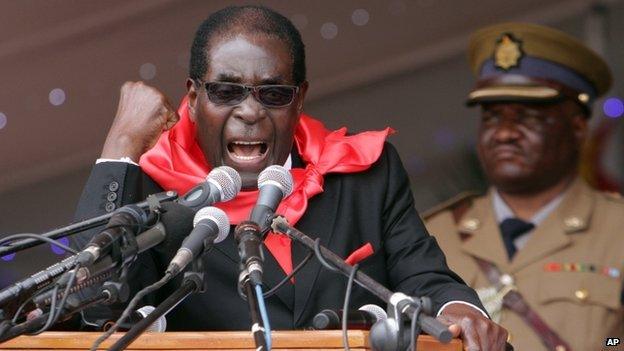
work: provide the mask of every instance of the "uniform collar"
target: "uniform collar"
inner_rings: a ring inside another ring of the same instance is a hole
[[[494,187],[491,192],[492,194],[492,204],[498,224],[509,218],[515,218],[516,216],[511,209],[505,202],[498,191]],[[544,206],[531,218],[529,222],[537,226],[543,222],[561,203],[568,190],[567,188],[566,190],[557,196]]]

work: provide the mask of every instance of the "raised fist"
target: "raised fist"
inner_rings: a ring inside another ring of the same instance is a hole
[[[129,157],[137,163],[141,155],[154,146],[163,131],[170,129],[179,120],[179,116],[162,92],[139,81],[140,82],[125,82],[121,88],[118,108],[115,118],[107,136],[100,158],[118,159],[122,157]]]

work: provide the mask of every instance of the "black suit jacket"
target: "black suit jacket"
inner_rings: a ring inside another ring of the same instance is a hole
[[[431,297],[436,311],[445,303],[452,300],[463,300],[482,307],[475,292],[447,267],[444,255],[433,237],[429,235],[415,210],[407,176],[396,150],[387,142],[383,152],[376,164],[364,172],[348,174],[329,174],[325,176],[324,192],[310,199],[307,211],[296,225],[299,230],[314,238],[320,238],[321,244],[344,258],[367,242],[373,245],[376,253],[359,264],[361,270],[391,290],[419,296],[424,295]],[[208,292],[190,296],[167,315],[169,330],[248,330],[251,324],[247,305],[237,293],[237,279],[239,271],[239,259],[235,239],[232,234],[202,258],[209,283]],[[271,325],[275,329],[296,329],[310,326],[314,315],[324,308],[338,309],[342,307],[346,286],[346,278],[322,268],[313,258],[295,277],[295,284],[288,283],[266,301]],[[94,167],[79,203],[77,217],[86,218],[100,214],[113,207],[142,200],[151,193],[162,190],[136,166],[124,163],[99,163]],[[159,278],[173,253],[160,250],[151,250],[142,255],[131,271],[130,283],[134,292]],[[267,290],[283,279],[284,273],[272,255],[265,250],[264,279]],[[355,285],[351,297],[351,305],[355,308],[368,303],[385,304],[359,286]],[[179,278],[145,301],[153,304],[161,301],[181,283]],[[292,249],[293,267],[305,257],[307,249],[293,242]],[[293,167],[303,167],[302,160],[293,152]],[[82,246],[88,239],[88,235],[77,238],[77,244]]]

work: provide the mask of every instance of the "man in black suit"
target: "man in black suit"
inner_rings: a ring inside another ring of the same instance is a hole
[[[394,148],[383,141],[389,131],[347,136],[341,131],[329,132],[317,121],[301,113],[308,84],[305,77],[305,54],[299,33],[285,17],[263,7],[246,6],[226,8],[211,15],[198,29],[193,45],[187,95],[178,114],[161,92],[140,82],[123,84],[116,117],[107,137],[100,159],[94,168],[83,193],[78,209],[77,218],[90,217],[142,199],[150,193],[173,189],[182,192],[205,175],[210,168],[227,164],[242,173],[257,174],[271,164],[285,165],[295,176],[295,191],[284,210],[293,216],[297,228],[311,236],[320,238],[322,244],[343,258],[368,242],[375,252],[361,263],[361,270],[392,290],[432,298],[435,310],[456,336],[461,336],[467,349],[502,349],[507,332],[487,318],[475,293],[447,268],[445,259],[434,238],[430,237],[415,210],[406,173]],[[242,330],[250,327],[247,307],[236,292],[239,259],[234,240],[232,234],[203,258],[210,287],[206,293],[190,296],[168,315],[169,330]],[[341,308],[346,281],[311,260],[292,281],[266,302],[273,329],[294,329],[309,326],[315,313],[325,308]],[[292,266],[306,255],[306,250],[273,234],[265,243],[270,254],[265,255],[265,283],[269,289],[282,279]],[[130,281],[135,290],[157,280],[172,253],[153,250],[142,256],[134,267]],[[357,286],[352,293],[352,306],[382,302]],[[154,298],[159,300],[172,290],[172,285]]]

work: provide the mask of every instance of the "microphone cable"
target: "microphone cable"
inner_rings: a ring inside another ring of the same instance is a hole
[[[415,310],[412,316],[411,326],[410,331],[410,346],[409,350],[413,350],[416,351],[417,345],[417,340],[420,333],[420,327],[419,327],[417,322],[418,318],[419,315],[422,310],[422,304],[418,304],[415,308]]]
[[[144,288],[135,295],[124,310],[122,314],[108,330],[95,340],[90,349],[90,351],[96,351],[99,347],[100,344],[110,337],[113,333],[117,331],[121,324],[125,322],[125,321],[136,308],[136,306],[140,301],[144,297],[148,294],[153,292],[159,289],[172,279],[174,277],[170,273],[166,273],[160,280]]]
[[[346,351],[350,351],[348,339],[348,311],[351,293],[354,282],[360,284],[355,278],[357,272],[359,268],[359,264],[353,265],[349,274],[345,295],[342,314],[342,326],[343,342],[343,346]],[[314,248],[313,252],[319,261],[324,267],[333,272],[339,272],[339,270],[330,264],[324,257],[321,252],[320,247],[320,238],[314,239]]]
[[[70,275],[70,279],[65,290],[65,295],[62,299],[57,309],[55,297],[53,300],[53,304],[51,305],[49,318],[44,326],[38,331],[32,334],[33,335],[39,334],[47,329],[57,321],[66,302],[69,289],[73,286],[79,266],[76,262],[74,268],[74,272]],[[31,233],[20,233],[10,235],[1,239],[0,240],[0,245],[4,245],[10,242],[26,238],[34,239],[40,241],[49,243],[57,246],[64,250],[73,254],[77,254],[78,251],[54,239],[49,238],[39,234]],[[28,304],[32,300],[32,296],[37,295],[46,288],[44,288],[36,292],[29,298],[24,301],[18,308],[11,321],[12,325],[16,323],[22,311]],[[58,286],[55,286],[54,296],[56,297],[58,290]]]
[[[299,264],[293,269],[291,273],[290,273],[271,289],[264,293],[262,297],[267,298],[273,295],[280,288],[294,276],[298,271],[302,269],[305,264],[314,256],[314,252],[309,252]]]
[[[58,283],[53,289],[52,302],[50,306],[49,315],[45,325],[42,328],[35,332],[28,335],[37,335],[45,331],[55,324],[63,311],[69,295],[70,290],[73,286],[76,280],[76,276],[79,268],[80,268],[80,263],[76,263],[75,268],[71,271],[68,282],[58,307],[56,307],[57,294],[59,289]]]
[[[255,287],[258,303],[258,308],[260,312],[263,324],[265,330],[265,334],[266,344],[268,351],[270,351],[272,346],[271,343],[271,330],[267,310],[266,308],[262,290],[261,285],[255,285]]]
[[[66,251],[67,251],[77,255],[78,251],[54,239],[49,238],[39,234],[29,233],[21,233],[15,234],[0,239],[0,246],[7,246],[6,244],[10,242],[15,241],[19,239],[28,238],[50,243],[59,247]]]
[[[345,293],[342,315],[342,326],[343,346],[346,351],[350,351],[349,343],[348,338],[348,329],[347,331],[348,323],[348,311],[350,302],[350,298],[353,285],[353,283],[355,280],[355,276],[359,268],[359,264],[355,264],[351,270],[349,276]],[[319,241],[317,238],[317,242]]]

